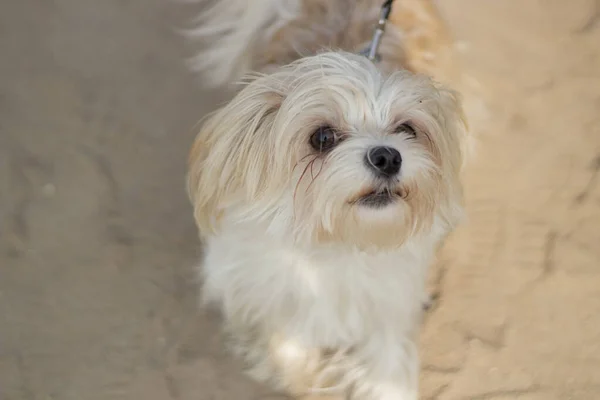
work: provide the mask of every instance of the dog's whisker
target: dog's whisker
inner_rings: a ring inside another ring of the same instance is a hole
[[[321,173],[323,169],[323,167],[326,161],[323,160],[320,165],[319,171],[317,172],[316,176],[313,177],[310,183],[307,187],[306,192],[308,192],[308,191],[311,187],[315,181],[319,176]]]
[[[298,166],[300,164],[309,157],[314,156],[313,154],[309,154],[303,157],[295,163],[293,168],[292,169],[292,175],[295,171],[295,170]]]
[[[312,163],[316,160],[318,156],[314,156],[313,154],[309,154],[308,156],[303,157],[303,160],[309,157],[309,156],[313,156],[314,158],[307,163],[297,182],[296,183],[294,190],[293,199],[293,219],[296,220],[296,205],[297,193],[298,189],[304,178],[309,168],[311,168]]]

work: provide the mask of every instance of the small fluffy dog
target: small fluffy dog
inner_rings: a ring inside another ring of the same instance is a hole
[[[203,126],[190,154],[188,187],[200,232],[206,248],[202,271],[204,300],[219,306],[235,352],[244,358],[253,377],[301,399],[415,400],[417,396],[418,358],[414,339],[421,319],[426,274],[438,246],[462,217],[462,191],[459,179],[465,124],[458,96],[422,75],[445,69],[443,59],[448,43],[442,23],[429,0],[397,0],[380,49],[381,61],[374,63],[357,53],[368,45],[380,13],[382,0],[221,0],[209,7],[195,35],[209,40],[210,46],[194,62],[216,86],[237,79],[248,71],[257,71],[227,105],[211,115]]]

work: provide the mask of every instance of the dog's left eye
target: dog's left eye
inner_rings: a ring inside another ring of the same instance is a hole
[[[415,138],[417,134],[415,129],[411,124],[407,123],[403,123],[396,127],[394,133],[398,134],[401,133],[405,133]]]
[[[334,129],[328,126],[321,126],[311,135],[310,142],[311,146],[316,150],[320,152],[324,152],[333,148],[337,143],[339,138]]]

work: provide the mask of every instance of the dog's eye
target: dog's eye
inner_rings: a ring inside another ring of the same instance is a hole
[[[396,127],[394,133],[398,134],[403,133],[410,135],[408,136],[416,137],[416,133],[417,134],[415,129],[411,124],[407,123],[403,123]]]
[[[310,139],[310,143],[312,147],[316,150],[320,152],[324,152],[331,149],[336,145],[338,141],[338,137],[334,129],[328,126],[321,126],[313,133]]]

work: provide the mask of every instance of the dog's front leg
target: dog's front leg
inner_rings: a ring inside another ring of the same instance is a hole
[[[368,378],[357,385],[355,391],[350,400],[417,400],[418,397],[416,385],[412,382],[407,380],[405,376],[399,374],[397,378],[389,377],[384,380],[377,379],[376,377]]]
[[[415,388],[410,387],[403,383],[394,381],[390,381],[386,382],[378,382],[374,384],[370,391],[370,394],[366,396],[360,397],[360,400],[417,400],[417,392]]]
[[[360,360],[357,370],[361,376],[354,382],[351,400],[417,400],[418,373],[419,365],[416,347],[413,341],[409,339],[393,342],[382,339],[372,338],[364,349],[359,349],[358,356]]]
[[[327,364],[326,358],[321,349],[313,348],[308,348],[296,341],[284,337],[280,335],[273,335],[269,343],[269,356],[276,368],[278,379],[278,386],[283,387],[295,400],[347,400],[340,389],[339,393],[316,393],[322,390],[337,384],[338,382],[327,380],[323,380],[323,371]]]

